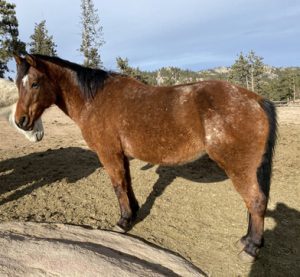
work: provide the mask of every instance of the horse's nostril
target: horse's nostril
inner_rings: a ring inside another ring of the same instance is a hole
[[[17,125],[21,128],[25,128],[27,125],[29,121],[28,118],[28,116],[24,115],[20,118],[20,119]]]

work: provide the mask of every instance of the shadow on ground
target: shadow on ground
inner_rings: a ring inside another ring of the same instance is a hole
[[[153,186],[152,190],[145,202],[140,208],[137,219],[134,224],[134,225],[142,221],[149,215],[154,204],[156,198],[162,195],[165,190],[167,186],[171,184],[175,178],[180,177],[194,182],[205,183],[212,183],[222,181],[228,178],[224,171],[218,167],[216,163],[209,158],[207,154],[199,159],[191,163],[180,166],[172,167],[160,166],[156,169],[156,173],[160,176],[156,182]],[[143,170],[147,170],[153,167],[153,165],[148,164],[141,168]]]
[[[0,164],[0,205],[18,199],[40,187],[47,185],[60,180],[65,179],[70,183],[73,183],[93,173],[100,165],[97,156],[91,151],[76,147],[69,147],[67,148],[63,148],[34,153],[24,156],[1,161]],[[2,195],[11,191],[15,191],[6,197],[3,197]]]
[[[289,207],[283,203],[278,203],[275,210],[268,210],[266,216],[273,218],[276,224],[275,228],[271,230],[266,230],[264,234],[265,240],[265,245],[260,252],[259,259],[253,264],[249,276],[253,277],[260,276],[300,276],[300,212],[295,209]]]

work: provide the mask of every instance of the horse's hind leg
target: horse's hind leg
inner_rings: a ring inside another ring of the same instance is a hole
[[[228,149],[227,155],[221,154],[221,155],[216,151],[212,151],[212,149],[208,149],[209,156],[214,160],[224,169],[231,180],[235,188],[242,197],[245,203],[249,213],[248,233],[240,239],[240,244],[242,247],[240,257],[245,260],[252,261],[257,257],[259,249],[263,244],[264,220],[268,197],[263,191],[259,184],[257,173],[258,168],[260,168],[261,159],[257,158],[262,154],[257,153],[250,155],[245,151],[234,152],[233,150]],[[235,157],[231,159],[228,157]]]
[[[139,208],[139,206],[134,194],[131,184],[130,170],[128,158],[121,153],[118,153],[106,155],[102,153],[98,156],[101,157],[101,161],[109,175],[118,200],[121,214],[121,216],[114,230],[124,232],[128,230],[135,219]]]
[[[243,198],[246,204],[249,213],[248,228],[247,234],[241,238],[240,243],[242,247],[243,252],[240,253],[240,257],[249,261],[252,261],[257,255],[259,250],[263,245],[264,219],[267,206],[267,197],[264,193],[259,186],[256,176],[256,172],[252,172],[251,176],[247,177],[245,176],[237,176],[231,177],[233,183],[236,189],[240,194]]]

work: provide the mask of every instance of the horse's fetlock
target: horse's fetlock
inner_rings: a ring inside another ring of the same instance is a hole
[[[253,243],[251,243],[247,244],[244,248],[244,251],[251,256],[255,258],[257,257],[259,252],[260,248],[259,246]]]
[[[132,216],[128,217],[124,217],[122,215],[117,224],[119,226],[126,231],[130,229],[132,222]]]

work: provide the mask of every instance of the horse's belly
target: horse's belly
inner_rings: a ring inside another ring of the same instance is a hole
[[[204,145],[199,138],[193,140],[185,139],[182,143],[175,139],[174,141],[170,140],[167,141],[162,138],[160,139],[154,139],[152,140],[148,138],[138,141],[127,138],[124,139],[122,144],[124,150],[127,155],[153,164],[170,165],[178,165],[186,163],[191,162],[198,159],[205,154]]]
[[[202,150],[199,150],[199,152],[197,152],[186,154],[183,156],[172,156],[174,155],[167,156],[163,158],[161,163],[158,164],[167,165],[182,165],[188,163],[190,163],[197,160],[206,154],[206,151]]]

